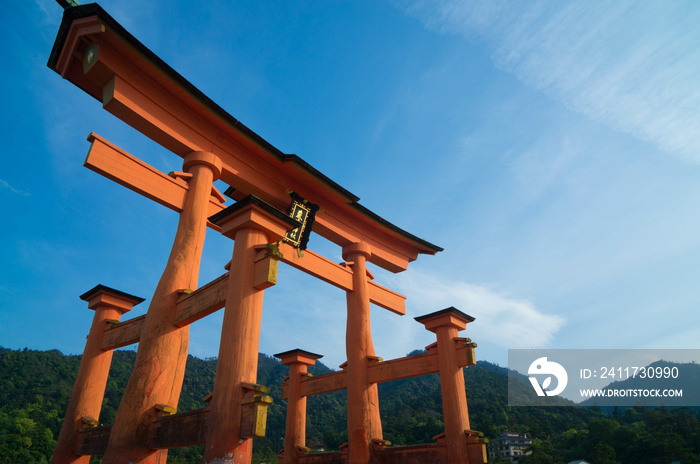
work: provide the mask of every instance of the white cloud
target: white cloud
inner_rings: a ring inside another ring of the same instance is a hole
[[[547,347],[566,320],[560,316],[545,314],[539,311],[530,301],[512,298],[495,292],[485,287],[471,284],[457,280],[441,278],[415,271],[393,277],[390,287],[405,294],[407,298],[407,304],[413,313],[415,307],[427,309],[415,315],[421,315],[452,306],[476,318],[474,323],[468,327],[468,336],[484,346],[493,345],[509,349],[518,348]]]
[[[496,66],[517,76],[519,80],[561,102],[566,106],[614,129],[629,133],[641,140],[653,143],[664,152],[689,162],[700,163],[700,87],[698,80],[700,73],[700,28],[695,27],[700,20],[700,8],[694,2],[559,2],[548,0],[520,3],[485,0],[452,0],[446,1],[416,0],[402,7],[408,13],[419,18],[427,28],[443,33],[459,34],[469,39],[485,43]]]
[[[27,196],[31,196],[31,192],[26,192],[15,188],[3,179],[0,179],[0,186],[9,190],[13,193],[18,195]]]
[[[471,338],[479,344],[479,359],[503,362],[502,349],[542,347],[548,346],[565,322],[561,316],[543,314],[530,302],[501,295],[484,287],[427,275],[415,269],[399,275],[382,272],[377,278],[378,283],[407,296],[407,315],[402,317],[372,305],[372,336],[377,355],[387,360],[405,356],[410,351],[423,348],[435,341],[435,336],[412,318],[452,306],[476,318],[461,335]],[[344,292],[285,266],[280,272],[277,285],[266,291],[261,330],[260,351],[269,355],[299,347],[325,356],[320,361],[334,370],[346,360],[345,352],[346,302]],[[193,325],[190,350],[196,357],[217,356],[222,315],[216,315]]]

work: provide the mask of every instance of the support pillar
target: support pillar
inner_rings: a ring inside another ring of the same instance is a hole
[[[465,329],[467,324],[475,319],[463,313],[455,308],[451,307],[444,310],[414,319],[425,325],[426,329],[436,333],[439,371],[441,387],[448,464],[458,464],[482,462],[470,460],[468,456],[467,435],[470,429],[463,369],[459,365],[457,355],[458,332]]]
[[[284,464],[297,464],[299,460],[300,449],[304,449],[306,445],[306,396],[301,396],[301,381],[309,375],[307,370],[308,366],[314,365],[314,363],[323,356],[297,349],[273,355],[280,359],[282,364],[290,367],[287,383],[287,404],[285,438],[284,459]]]
[[[375,357],[370,324],[370,299],[366,261],[371,255],[371,247],[364,243],[353,243],[343,247],[342,257],[353,271],[353,290],[346,293],[347,305],[346,350],[347,358],[347,393],[348,401],[347,412],[349,443],[348,464],[364,464],[370,461],[372,441],[382,442],[382,430],[378,399],[377,384],[369,384],[367,369],[371,357]]]
[[[155,405],[162,404],[176,409],[183,381],[189,341],[189,325],[181,328],[174,324],[179,290],[197,288],[200,259],[206,231],[208,206],[212,192],[212,183],[221,173],[221,161],[213,154],[206,152],[192,152],[185,157],[183,167],[188,184],[188,191],[169,258],[154,294],[143,325],[134,368],[128,382],[112,427],[108,446],[103,459],[103,464],[164,463],[167,457],[167,450],[152,450],[149,446],[152,423],[158,412]]]
[[[78,456],[74,454],[78,431],[86,425],[86,421],[98,420],[100,413],[112,359],[113,350],[102,350],[104,332],[110,323],[121,320],[122,315],[144,300],[144,299],[102,285],[98,285],[79,297],[88,303],[88,308],[95,312],[75,382],[73,387],[61,430],[52,459],[52,464],[88,464],[91,456]]]
[[[224,235],[235,240],[229,274],[229,280],[218,359],[205,445],[204,462],[210,464],[250,464],[252,456],[252,438],[241,434],[241,406],[244,396],[245,384],[256,383],[259,341],[264,289],[271,285],[269,272],[261,274],[266,277],[258,281],[259,274],[255,272],[257,259],[266,254],[265,245],[279,241],[287,232],[299,226],[298,222],[254,196],[249,196],[210,218],[212,222],[220,226]]]

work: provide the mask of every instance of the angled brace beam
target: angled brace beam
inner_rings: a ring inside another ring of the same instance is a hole
[[[177,175],[170,176],[145,163],[136,157],[94,133],[88,135],[88,140],[92,144],[85,161],[84,166],[125,187],[177,212],[182,212],[186,195],[189,188],[187,182]],[[224,198],[213,186],[209,206],[209,216],[217,213],[225,208],[222,202]],[[216,231],[220,229],[209,221],[208,226]]]

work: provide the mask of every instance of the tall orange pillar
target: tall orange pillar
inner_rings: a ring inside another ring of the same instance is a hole
[[[349,443],[348,464],[364,464],[370,461],[371,445],[373,440],[382,440],[382,430],[378,399],[377,385],[369,383],[367,370],[370,357],[375,356],[370,325],[370,299],[366,261],[371,255],[371,247],[364,243],[353,243],[343,247],[342,256],[353,272],[353,290],[347,293],[347,316],[346,339],[347,369],[347,412]]]
[[[176,408],[179,400],[187,357],[189,337],[189,327],[176,327],[175,322],[178,290],[197,288],[200,259],[206,231],[208,207],[212,190],[212,183],[221,173],[221,161],[213,154],[206,152],[193,152],[184,157],[183,169],[188,175],[188,191],[169,258],[154,294],[143,325],[135,365],[124,393],[112,427],[108,446],[103,459],[103,464],[164,463],[167,457],[167,450],[152,450],[149,446],[151,424],[157,413],[156,404],[162,404]]]
[[[283,365],[288,365],[290,370],[287,382],[287,403],[284,460],[284,464],[297,464],[299,460],[299,448],[305,448],[306,432],[306,396],[301,395],[301,382],[307,375],[307,367],[315,364],[316,360],[323,356],[298,349],[273,355],[280,359]]]
[[[269,272],[256,273],[256,259],[260,253],[265,254],[264,245],[277,242],[290,230],[300,225],[293,219],[254,196],[248,196],[209,219],[220,226],[224,235],[234,240],[233,254],[230,267],[228,287],[217,366],[205,445],[204,462],[220,464],[250,464],[252,457],[252,439],[241,435],[241,408],[244,395],[244,383],[255,383],[257,376],[258,351],[264,289],[270,285]]]
[[[475,319],[452,307],[446,309],[420,317],[414,318],[419,322],[425,325],[426,329],[436,333],[439,371],[441,387],[448,464],[462,464],[472,462],[469,458],[466,432],[470,431],[470,427],[463,370],[459,365],[457,355],[458,331],[466,329],[466,324]]]
[[[102,285],[98,285],[79,297],[88,303],[88,308],[95,311],[92,323],[66,412],[62,427],[52,459],[52,464],[78,463],[88,464],[91,456],[78,456],[74,454],[78,431],[85,426],[84,418],[99,419],[103,399],[113,354],[113,350],[102,350],[104,332],[112,321],[119,321],[123,315],[145,299],[143,299]]]

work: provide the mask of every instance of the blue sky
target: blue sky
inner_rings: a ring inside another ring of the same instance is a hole
[[[693,2],[423,1],[209,2],[106,0],[100,4],[132,34],[227,111],[285,153],[294,153],[361,198],[361,204],[401,227],[446,249],[436,256],[422,256],[398,276],[373,268],[377,282],[407,295],[407,316],[401,317],[377,307],[371,309],[376,354],[390,360],[435,340],[414,318],[452,305],[477,318],[463,334],[478,342],[478,358],[506,364],[508,348],[700,348],[700,29],[700,4]],[[92,130],[164,172],[181,169],[181,160],[102,110],[100,104],[45,67],[62,12],[53,0],[36,0],[6,4],[0,31],[3,155],[0,190],[4,218],[0,246],[0,345],[11,348],[58,349],[66,353],[81,353],[92,315],[78,296],[99,283],[149,299],[167,259],[177,220],[176,214],[82,167]],[[281,268],[278,285],[266,291],[260,350],[268,355],[297,347],[325,355],[323,362],[334,368],[344,361],[345,295],[290,268]],[[233,243],[209,230],[199,279],[202,285],[223,273]],[[192,325],[190,353],[200,357],[217,356],[222,312]],[[314,235],[308,247],[340,262],[339,248]],[[144,314],[148,300],[125,317]]]

